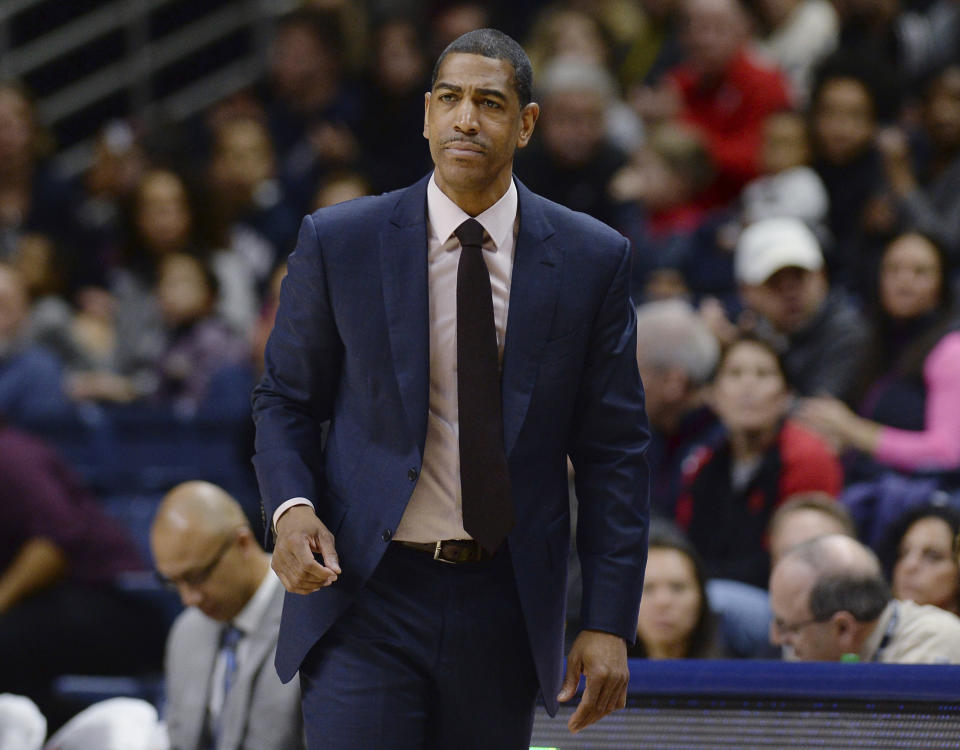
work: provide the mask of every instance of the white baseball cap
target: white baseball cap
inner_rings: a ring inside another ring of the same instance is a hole
[[[751,225],[742,232],[737,242],[734,261],[734,271],[737,282],[751,285],[762,284],[778,271],[788,267],[797,267],[810,271],[819,271],[824,265],[823,255],[817,238],[802,220],[790,217],[778,217],[761,220]]]

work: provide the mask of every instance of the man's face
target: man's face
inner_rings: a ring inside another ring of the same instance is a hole
[[[528,143],[539,112],[538,105],[531,103],[521,110],[513,82],[514,71],[508,61],[463,53],[450,53],[442,62],[434,89],[425,95],[424,137],[429,140],[431,155],[436,167],[436,182],[443,192],[469,212],[468,206],[479,206],[478,213],[493,204],[508,188],[511,177],[514,150]]]
[[[245,530],[237,530],[230,534],[213,536],[193,528],[182,529],[163,526],[152,530],[151,543],[156,569],[166,580],[175,585],[184,606],[196,607],[210,618],[220,621],[228,621],[238,614],[251,595],[247,565],[249,561],[244,553],[250,547],[239,536],[250,533]]]
[[[835,636],[833,622],[815,622],[809,607],[809,598],[815,579],[815,572],[805,563],[788,557],[775,567],[771,576],[769,591],[772,614],[770,629],[770,639],[773,644],[784,647],[789,656],[801,661],[838,661],[843,651]]]
[[[701,73],[708,76],[716,76],[722,74],[730,62],[747,40],[746,23],[736,0],[687,0],[684,6],[684,43],[689,63]]]
[[[825,83],[820,91],[818,99],[813,105],[813,133],[818,145],[821,157],[827,162],[834,165],[842,165],[850,163],[863,153],[873,141],[876,128],[876,122],[871,98],[865,86],[855,79],[838,78]]]
[[[758,285],[750,285],[743,288],[743,297],[747,306],[764,316],[780,333],[790,334],[802,329],[820,309],[828,291],[825,277],[821,271],[810,271],[796,267],[789,267],[778,270],[763,283]]]

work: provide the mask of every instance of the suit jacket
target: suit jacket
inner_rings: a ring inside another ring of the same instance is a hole
[[[426,189],[428,177],[408,188],[323,209],[304,219],[281,293],[277,320],[267,347],[265,375],[253,394],[257,428],[255,464],[268,523],[278,505],[292,497],[306,496],[335,537],[342,574],[336,584],[307,596],[287,595],[276,662],[281,679],[291,679],[308,651],[349,604],[377,565],[401,518],[421,469],[429,400],[429,340]],[[607,226],[535,195],[518,182],[519,218],[502,372],[503,426],[516,521],[508,542],[540,685],[549,711],[554,711],[561,677],[569,523],[566,456],[575,463],[578,504],[578,546],[583,572],[582,624],[633,640],[645,562],[649,484],[644,452],[649,436],[635,354],[635,314],[629,298],[630,247],[626,240]],[[321,447],[320,425],[331,420],[325,446]]]
[[[222,709],[223,732],[215,750],[300,750],[304,747],[299,682],[281,683],[272,664],[276,649],[284,590],[279,585],[272,596],[269,607],[259,630],[250,635],[250,650],[239,665],[233,684]],[[168,640],[165,668],[167,698],[165,716],[172,750],[201,750],[213,671],[225,625],[206,616],[195,608],[187,608],[175,621]]]

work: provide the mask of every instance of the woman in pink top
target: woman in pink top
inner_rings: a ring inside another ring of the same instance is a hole
[[[862,401],[857,415],[840,402],[829,398],[808,398],[799,414],[842,448],[852,448],[870,457],[875,464],[911,473],[919,472],[945,474],[960,469],[960,322],[954,309],[947,263],[942,249],[929,238],[915,231],[897,236],[885,249],[879,266],[879,307],[870,359],[864,363]]]

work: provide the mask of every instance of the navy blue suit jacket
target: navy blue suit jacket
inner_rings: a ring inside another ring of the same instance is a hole
[[[308,498],[335,537],[342,573],[336,584],[308,595],[286,595],[277,656],[279,676],[290,680],[310,649],[347,606],[378,564],[410,498],[421,467],[428,413],[429,369],[426,178],[408,188],[323,209],[304,219],[281,293],[276,324],[267,346],[265,375],[254,392],[257,470],[267,522],[281,502],[300,495]],[[635,354],[635,314],[629,298],[629,243],[607,226],[536,196],[518,182],[519,218],[502,373],[503,428],[516,518],[508,543],[540,685],[547,707],[553,714],[561,678],[568,540],[570,531],[566,456],[574,462],[578,499],[578,547],[583,573],[582,626],[634,638],[646,553],[648,513],[647,426]],[[321,423],[331,420],[326,445],[321,447]]]

